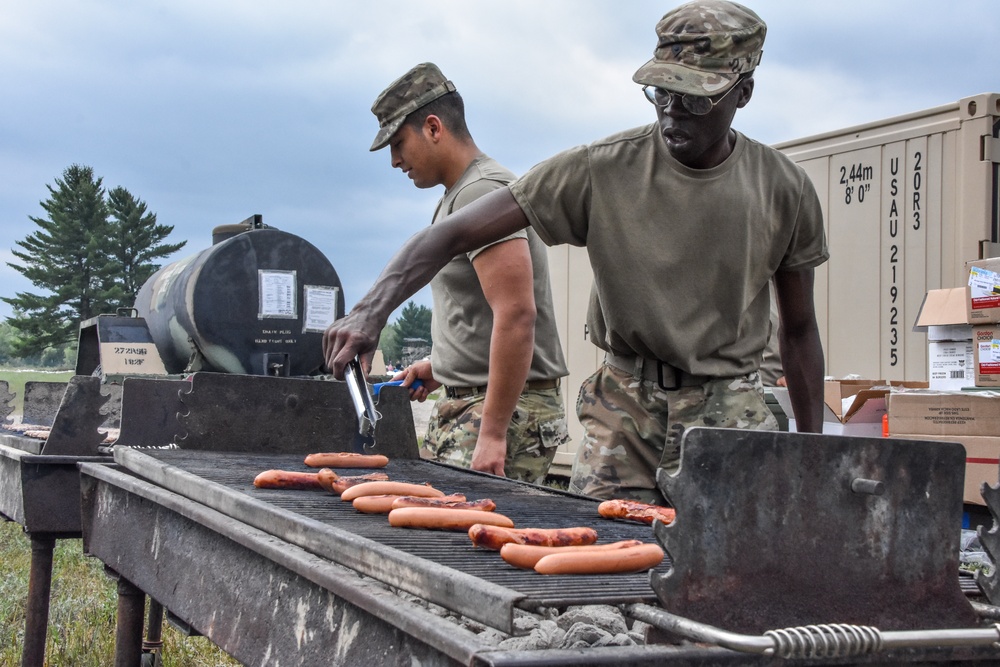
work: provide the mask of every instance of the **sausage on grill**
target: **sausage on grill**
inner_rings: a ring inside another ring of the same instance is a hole
[[[404,495],[428,497],[441,497],[445,495],[443,492],[429,485],[392,481],[371,481],[352,486],[341,493],[341,500],[352,501],[356,498],[368,495]]]
[[[348,488],[365,482],[374,481],[386,481],[389,479],[387,474],[382,472],[378,472],[355,476],[340,476],[328,468],[323,468],[317,473],[317,478],[322,487],[329,492],[335,495],[339,495]]]
[[[392,510],[388,517],[390,525],[397,527],[418,528],[459,531],[467,531],[475,525],[480,524],[489,524],[498,526],[513,527],[514,523],[510,518],[495,512],[488,512],[480,510],[424,507],[406,507]]]
[[[532,528],[515,529],[484,525],[470,527],[469,535],[473,545],[499,551],[503,545],[509,543],[526,544],[540,546],[574,546],[589,545],[595,543],[598,536],[595,529],[587,527],[579,527],[548,529]]]
[[[388,458],[383,455],[368,455],[352,452],[328,452],[324,453],[313,453],[306,456],[304,461],[306,466],[321,468],[325,467],[332,468],[384,468],[388,463]]]
[[[662,562],[664,555],[662,548],[655,544],[643,544],[638,546],[602,551],[585,551],[575,550],[565,553],[551,554],[543,557],[535,565],[535,571],[544,574],[607,574],[641,572],[652,568]]]
[[[601,502],[598,507],[598,512],[603,518],[632,520],[652,525],[654,519],[658,519],[667,525],[674,521],[676,514],[675,509],[631,500],[615,499]]]
[[[554,553],[597,552],[638,546],[644,543],[639,540],[633,539],[604,544],[600,544],[577,546],[560,546],[552,547],[511,543],[504,544],[500,550],[501,558],[506,562],[516,567],[524,569],[533,569],[539,560],[543,557]]]
[[[352,501],[353,507],[357,510],[364,513],[379,514],[387,514],[393,509],[397,507],[397,503],[404,501],[412,502],[451,499],[451,502],[464,501],[465,496],[460,494],[448,496],[444,496],[441,498],[424,498],[413,496],[405,496],[389,494],[377,495],[363,496],[356,498]],[[402,505],[405,506],[425,506],[423,505]]]
[[[455,509],[472,509],[484,511],[492,511],[496,509],[496,503],[490,499],[483,499],[472,501],[467,501],[464,495],[456,494],[437,498],[403,496],[393,503],[393,509],[408,507],[439,507]]]
[[[255,477],[254,484],[255,488],[274,489],[311,490],[320,490],[324,489],[318,478],[318,473],[300,472],[274,469],[261,472]]]

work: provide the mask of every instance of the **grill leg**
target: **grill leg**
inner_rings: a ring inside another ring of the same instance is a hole
[[[119,576],[117,586],[118,595],[115,655],[114,667],[137,667],[141,664],[143,628],[145,605],[145,594],[130,582]]]
[[[31,554],[28,597],[26,608],[25,635],[21,663],[22,667],[42,667],[44,663],[52,572],[53,554],[56,539],[48,536],[32,534],[31,539]]]
[[[164,613],[164,607],[157,601],[150,597],[147,618],[146,639],[142,643],[143,659],[143,667],[158,667],[162,664],[160,658],[162,650],[162,628]]]

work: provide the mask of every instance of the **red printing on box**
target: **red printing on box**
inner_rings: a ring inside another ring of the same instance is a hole
[[[972,309],[976,310],[1000,307],[1000,295],[996,296],[978,297],[972,298]]]

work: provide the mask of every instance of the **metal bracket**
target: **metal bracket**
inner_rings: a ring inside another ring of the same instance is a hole
[[[769,629],[823,623],[849,623],[891,630],[973,627],[977,617],[957,582],[965,452],[957,443],[704,428],[692,428],[683,435],[680,470],[674,475],[658,473],[658,485],[678,512],[671,525],[656,524],[653,531],[673,561],[672,571],[651,574],[651,584],[664,608],[673,614],[741,633],[759,634]]]
[[[100,378],[89,376],[73,376],[68,382],[49,434],[41,451],[42,455],[70,455],[83,456],[100,454],[98,448],[104,441],[106,435],[97,431],[107,419],[107,415],[101,412],[102,407],[111,400],[110,394],[102,394]]]
[[[200,372],[194,374],[180,393],[181,410],[179,415],[180,431],[175,444],[184,449],[270,453],[305,453],[321,451],[350,451],[358,431],[355,408],[346,383],[339,381]],[[414,425],[407,390],[382,392],[379,405],[385,418],[379,420],[376,431],[378,446],[372,451],[396,458],[419,458]]]
[[[991,135],[983,135],[981,138],[981,160],[996,164],[1000,163],[1000,139]]]
[[[9,383],[6,381],[0,381],[0,423],[7,424],[11,424],[10,416],[14,410],[13,399],[14,401],[15,395],[9,391]]]
[[[132,377],[124,380],[122,386],[121,421],[121,431],[114,445],[132,447],[165,447],[173,445],[180,428],[178,414],[183,408],[179,397],[181,390],[187,388],[187,382],[182,379],[149,379]]]
[[[1000,576],[997,571],[1000,557],[1000,485],[992,485],[984,483],[981,489],[981,494],[993,519],[992,527],[987,531],[981,525],[977,531],[980,542],[994,564],[993,568],[988,575],[981,570],[975,572],[975,580],[980,589],[994,606],[1000,604]]]
[[[27,381],[24,389],[22,423],[48,427],[52,426],[67,387],[67,382],[45,382]]]

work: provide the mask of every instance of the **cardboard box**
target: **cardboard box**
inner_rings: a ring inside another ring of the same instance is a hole
[[[882,437],[882,417],[887,413],[886,398],[890,391],[890,386],[905,386],[919,388],[926,388],[928,383],[895,382],[887,383],[881,380],[837,380],[825,382],[823,434],[868,437]],[[788,430],[792,432],[796,431],[796,425],[787,388],[776,387],[771,389],[780,407],[789,418]]]
[[[925,295],[913,327],[914,331],[926,331],[928,341],[948,341],[971,340],[971,326],[968,319],[967,290],[964,286],[958,288],[929,290]]]
[[[935,436],[977,436],[1000,437],[1000,392],[983,391],[939,392],[910,390],[893,392],[887,398],[889,435],[902,433]]]
[[[980,436],[935,436],[919,434],[890,434],[894,438],[920,440],[934,440],[944,442],[956,442],[963,445],[966,451],[966,462],[963,501],[971,504],[986,505],[981,492],[983,482],[996,486],[1000,480],[1000,437]]]
[[[974,325],[996,323],[1000,323],[1000,258],[989,258],[966,262],[966,269],[968,273],[967,297],[967,304],[968,322]]]
[[[972,341],[972,326],[967,323],[966,288],[959,288],[932,290],[927,292],[912,330],[926,332],[928,343],[928,380],[930,389],[949,391],[975,386],[974,347]]]
[[[1000,388],[1000,325],[986,325],[973,327],[974,366],[975,387]]]
[[[944,341],[928,343],[928,384],[930,389],[942,391],[958,391],[964,388],[976,386],[976,379],[975,348],[972,340],[964,341]]]

